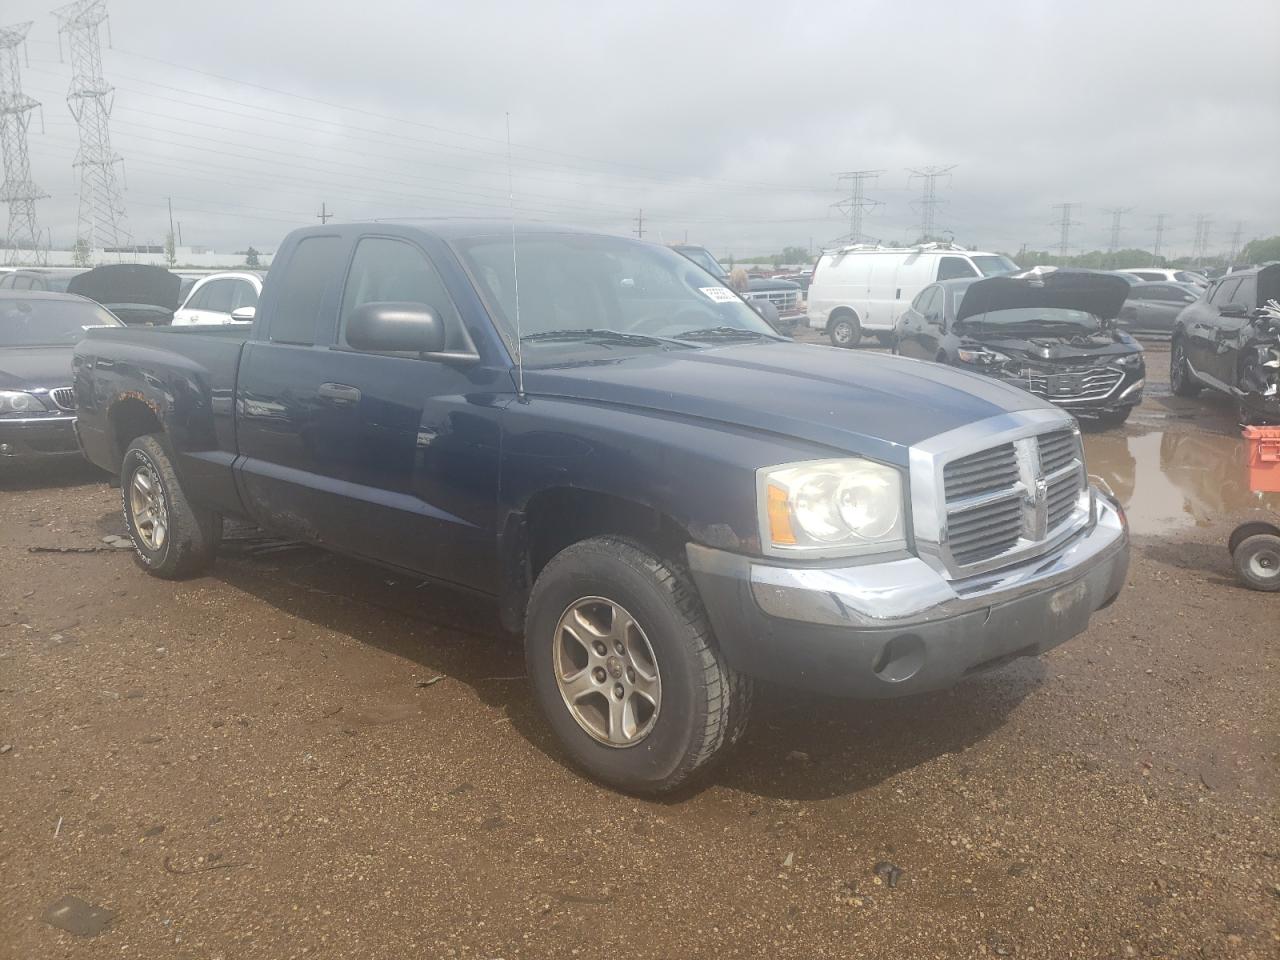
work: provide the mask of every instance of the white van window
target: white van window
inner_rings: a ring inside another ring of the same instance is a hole
[[[987,277],[1015,273],[1020,269],[1016,263],[1006,257],[997,255],[976,255],[970,258],[982,275]]]
[[[943,280],[976,277],[978,273],[968,261],[959,257],[947,256],[941,258],[936,279],[940,281]]]

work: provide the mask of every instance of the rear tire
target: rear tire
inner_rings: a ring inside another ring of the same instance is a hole
[[[601,536],[574,544],[557,554],[540,573],[530,595],[525,638],[527,668],[539,706],[574,764],[596,779],[619,790],[639,794],[658,794],[674,789],[705,768],[744,732],[752,698],[752,681],[727,666],[715,644],[706,615],[692,582],[681,568],[628,541]]]
[[[1195,397],[1200,393],[1202,386],[1195,378],[1186,359],[1184,342],[1182,337],[1174,338],[1170,354],[1170,383],[1172,392],[1177,396],[1187,398]]]
[[[126,450],[121,467],[122,508],[126,530],[134,546],[135,561],[148,573],[164,579],[182,579],[203,573],[212,565],[221,535],[221,518],[214,512],[193,508],[182,490],[165,446],[156,435],[137,437]]]
[[[1254,590],[1272,592],[1280,590],[1280,537],[1270,534],[1257,534],[1247,538],[1237,546],[1233,553],[1233,560],[1237,574],[1245,585]]]
[[[828,329],[828,334],[832,344],[837,347],[846,348],[856,347],[860,343],[862,336],[862,331],[857,317],[848,313],[842,313],[832,319]]]

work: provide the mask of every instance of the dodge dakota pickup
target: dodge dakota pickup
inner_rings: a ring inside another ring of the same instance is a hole
[[[506,627],[521,637],[535,697],[569,759],[600,781],[639,794],[673,789],[742,736],[757,679],[827,694],[885,698],[942,688],[1017,657],[1037,655],[1075,635],[1122,590],[1128,562],[1128,531],[1119,505],[1089,482],[1073,417],[1018,387],[942,365],[785,341],[715,276],[666,247],[550,226],[447,222],[320,226],[291,233],[271,266],[251,327],[89,330],[76,349],[74,381],[80,442],[89,459],[120,476],[124,518],[140,566],[160,578],[199,575],[214,561],[223,517],[247,518],[267,530],[493,598]]]

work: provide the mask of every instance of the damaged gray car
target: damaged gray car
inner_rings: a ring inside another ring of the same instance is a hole
[[[1280,262],[1231,273],[1215,281],[1200,299],[1183,310],[1175,323],[1170,358],[1170,382],[1175,395],[1186,397],[1196,396],[1204,386],[1233,397],[1239,402],[1241,423],[1248,425],[1280,425]]]

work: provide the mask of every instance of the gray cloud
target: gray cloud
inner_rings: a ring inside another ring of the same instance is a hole
[[[910,240],[917,220],[906,168],[929,163],[957,164],[936,220],[964,243],[1002,249],[1053,244],[1052,202],[1082,201],[1073,246],[1105,246],[1111,206],[1131,206],[1124,241],[1149,246],[1154,214],[1170,214],[1172,249],[1188,250],[1196,213],[1212,215],[1216,248],[1241,220],[1247,237],[1280,232],[1280,110],[1279,5],[1261,2],[1192,3],[860,4],[593,4],[548,1],[538,4],[303,3],[299,0],[210,4],[114,0],[104,71],[117,88],[112,140],[127,162],[129,219],[136,240],[161,239],[168,225],[164,199],[171,195],[187,241],[225,248],[270,247],[292,226],[312,222],[322,200],[343,218],[409,215],[506,215],[505,112],[511,112],[517,204],[520,214],[626,232],[643,206],[649,239],[692,239],[740,255],[827,241],[843,232],[834,172],[865,167],[888,171],[867,193],[885,203],[865,223],[870,234]],[[5,21],[34,20],[25,89],[45,103],[45,134],[32,125],[32,174],[52,196],[38,208],[56,243],[69,244],[75,229],[74,126],[63,102],[71,70],[59,61],[55,26],[45,4],[10,0]]]

